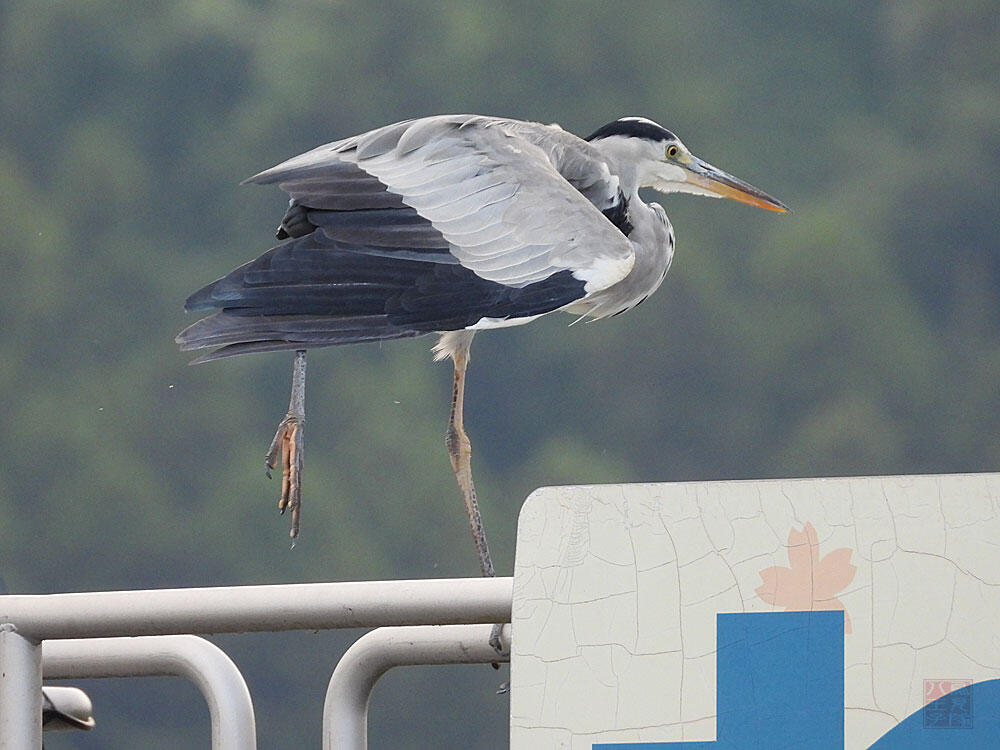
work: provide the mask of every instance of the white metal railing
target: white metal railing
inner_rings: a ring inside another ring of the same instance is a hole
[[[512,577],[327,583],[0,596],[0,749],[35,750],[41,747],[42,641],[65,639],[115,639],[124,637],[200,633],[222,633],[510,622]]]
[[[216,750],[243,750],[256,747],[256,732],[253,706],[248,688],[238,668],[222,650],[207,640],[193,635],[165,635],[112,638],[51,640],[42,643],[42,669],[44,679],[65,679],[152,676],[175,676],[185,678],[197,685],[208,705],[212,729],[212,747]]]
[[[493,625],[437,625],[431,626],[385,627],[374,630],[359,638],[344,654],[338,663],[329,682],[323,712],[323,750],[365,750],[367,746],[367,718],[371,692],[382,675],[393,667],[415,665],[493,663],[509,661],[509,625],[505,626],[501,638],[506,646],[501,656],[488,644]]]
[[[90,698],[84,691],[76,687],[47,685],[42,687],[43,732],[87,730],[94,728],[93,707]]]

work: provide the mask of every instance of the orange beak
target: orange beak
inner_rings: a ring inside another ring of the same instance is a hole
[[[728,198],[754,206],[778,212],[789,212],[788,207],[780,201],[761,190],[693,156],[691,164],[682,164],[688,171],[687,182],[703,190],[721,197]]]

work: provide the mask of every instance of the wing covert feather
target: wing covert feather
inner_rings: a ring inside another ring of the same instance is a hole
[[[257,183],[277,183],[296,200],[312,208],[337,210],[412,207],[444,238],[458,262],[481,278],[514,287],[523,287],[565,270],[586,283],[586,293],[597,292],[623,279],[633,267],[635,255],[631,242],[601,212],[617,195],[618,183],[588,143],[553,126],[469,115],[446,115],[402,122],[326,145],[289,160],[248,180]]]

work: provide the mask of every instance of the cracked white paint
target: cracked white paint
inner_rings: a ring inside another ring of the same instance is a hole
[[[515,569],[511,682],[511,747],[517,750],[547,748],[588,749],[595,742],[710,740],[715,739],[716,687],[716,614],[777,610],[755,594],[765,568],[788,565],[788,532],[810,523],[816,528],[821,553],[847,546],[858,572],[837,596],[851,617],[853,632],[845,636],[845,728],[848,747],[865,747],[924,704],[923,679],[966,678],[977,681],[1000,677],[1000,474],[683,483],[542,488],[528,497],[520,516]]]

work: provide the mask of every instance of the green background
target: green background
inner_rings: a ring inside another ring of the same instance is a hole
[[[10,591],[28,592],[475,575],[477,563],[443,443],[451,375],[449,365],[430,362],[431,338],[311,353],[303,534],[293,552],[275,506],[279,486],[263,477],[262,455],[287,402],[291,355],[268,354],[188,368],[172,337],[194,318],[181,310],[187,294],[268,248],[286,199],[277,189],[237,186],[248,175],[316,145],[400,119],[443,112],[476,112],[552,122],[583,135],[622,115],[647,115],[678,133],[695,154],[773,193],[794,209],[788,216],[684,195],[662,198],[679,236],[677,258],[660,292],[636,310],[608,321],[566,328],[567,316],[479,336],[473,351],[466,417],[486,524],[499,573],[511,573],[517,508],[534,487],[550,484],[996,470],[1000,461],[1000,207],[996,175],[1000,157],[1000,23],[996,3],[929,0],[848,4],[681,2],[147,2],[8,0],[0,6],[0,569]],[[493,694],[506,675],[483,667],[441,667],[391,672],[375,690],[371,747],[496,748],[506,743],[507,699]],[[323,692],[333,665],[358,632],[213,637],[243,669],[255,698],[261,747],[318,747]],[[208,747],[208,712],[194,687],[178,680],[77,681],[94,699],[99,729],[89,735],[49,737],[49,748]]]

